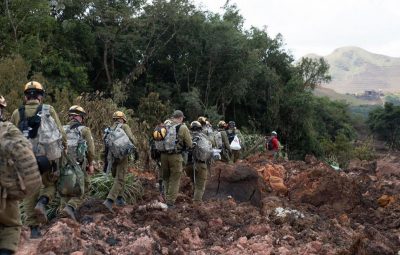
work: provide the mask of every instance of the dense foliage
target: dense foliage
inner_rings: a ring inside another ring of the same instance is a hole
[[[140,0],[4,0],[0,5],[0,92],[7,97],[13,110],[20,102],[21,91],[17,89],[28,80],[33,78],[45,83],[49,101],[55,104],[59,111],[64,111],[77,95],[83,93],[91,93],[112,99],[117,106],[133,109],[133,115],[148,128],[165,118],[173,108],[182,108],[190,121],[203,113],[215,122],[220,119],[235,120],[241,129],[253,133],[267,133],[276,129],[291,158],[299,158],[310,152],[320,156],[325,153],[322,141],[334,142],[339,135],[348,141],[355,135],[350,126],[346,105],[316,98],[311,94],[316,85],[330,80],[328,73],[329,67],[323,59],[303,59],[296,63],[291,55],[283,49],[284,43],[281,35],[271,38],[264,28],[243,29],[243,19],[234,5],[226,4],[222,15],[200,10],[187,0],[155,0],[151,2]]]
[[[384,107],[377,108],[369,113],[368,123],[371,130],[376,134],[382,139],[387,142],[388,146],[392,149],[400,149],[400,106],[393,105],[393,103],[385,103]]]

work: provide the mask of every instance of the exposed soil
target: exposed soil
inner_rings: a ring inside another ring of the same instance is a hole
[[[157,202],[159,195],[154,174],[138,174],[146,190],[144,197],[137,204],[115,209],[115,214],[108,213],[102,205],[102,201],[92,200],[85,203],[79,210],[80,225],[68,219],[57,219],[43,227],[46,231],[42,239],[34,241],[23,237],[19,254],[199,254],[398,254],[400,250],[400,167],[397,157],[386,157],[376,162],[352,162],[349,169],[338,171],[312,157],[308,157],[305,161],[293,161],[274,164],[270,162],[262,155],[255,155],[247,160],[231,165],[218,162],[212,167],[203,204],[199,205],[191,203],[192,185],[188,177],[183,177],[181,191],[174,209],[165,209],[162,203]],[[26,229],[23,233],[26,237],[28,233]]]

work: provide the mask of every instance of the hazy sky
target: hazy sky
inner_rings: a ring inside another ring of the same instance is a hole
[[[272,37],[281,32],[284,38],[287,47],[293,54],[297,58],[309,53],[324,55],[330,54],[335,48],[346,46],[357,46],[372,52],[400,58],[400,0],[231,0],[231,3],[236,3],[245,21],[245,27],[248,28],[252,25],[261,28],[267,25],[267,31]],[[227,0],[193,0],[195,4],[201,5],[202,9],[217,12],[222,12],[221,8]]]

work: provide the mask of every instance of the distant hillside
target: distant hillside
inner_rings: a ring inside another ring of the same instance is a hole
[[[341,94],[330,88],[324,87],[317,87],[314,91],[314,95],[321,97],[327,97],[333,100],[341,101],[345,101],[351,105],[357,106],[362,105],[371,105],[382,104],[382,100],[373,100],[375,101],[369,100],[365,100],[357,98],[356,97],[351,95]]]
[[[360,93],[366,90],[378,90],[380,89],[385,92],[396,92],[400,91],[400,58],[396,58],[372,53],[357,47],[342,47],[344,48],[339,48],[329,55],[324,57],[330,65],[330,72],[332,76],[332,82],[323,86],[333,89],[340,93]],[[315,58],[320,56],[314,54],[310,54],[305,57],[310,57]]]

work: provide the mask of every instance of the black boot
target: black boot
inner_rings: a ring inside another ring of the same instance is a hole
[[[106,208],[112,213],[114,213],[113,208],[112,210],[113,204],[113,200],[107,198],[103,203],[103,206],[104,204]]]
[[[123,197],[122,196],[118,196],[116,201],[116,205],[120,207],[125,206],[126,204],[126,203]]]
[[[32,239],[36,239],[41,237],[41,233],[38,226],[31,226],[30,229],[31,229],[31,233],[30,238]]]
[[[47,205],[49,201],[48,197],[44,196],[41,196],[38,201],[34,209],[37,216],[39,220],[39,221],[44,222],[44,223],[48,221],[47,216],[46,209],[46,205]]]
[[[75,221],[77,221],[75,213],[75,209],[71,206],[70,205],[66,205],[64,209],[63,208],[63,212],[67,214],[69,217]]]

